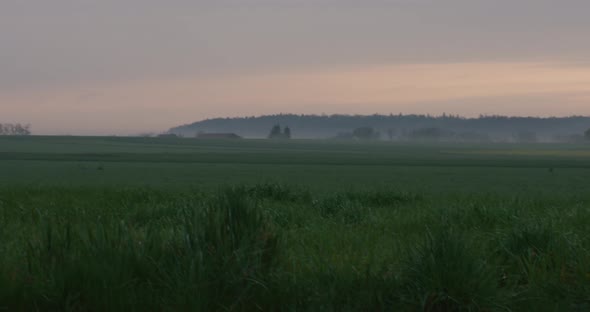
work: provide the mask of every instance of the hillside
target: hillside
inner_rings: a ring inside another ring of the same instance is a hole
[[[169,132],[191,137],[195,136],[199,132],[230,132],[249,138],[265,138],[273,126],[277,124],[290,127],[294,138],[333,138],[338,136],[342,138],[349,137],[355,128],[364,127],[371,127],[378,131],[381,139],[388,140],[429,139],[475,141],[570,141],[581,140],[584,132],[590,127],[590,117],[575,116],[569,117],[554,117],[548,118],[526,117],[484,116],[477,118],[467,118],[456,116],[396,115],[305,115],[282,114],[254,117],[226,118],[208,119],[189,124],[171,128]]]

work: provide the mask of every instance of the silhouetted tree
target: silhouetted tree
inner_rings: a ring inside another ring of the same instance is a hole
[[[30,129],[30,125],[23,125],[19,123],[14,124],[6,123],[4,124],[0,124],[0,135],[17,135],[21,136],[30,135],[31,133]]]
[[[278,124],[273,126],[268,136],[269,139],[276,139],[281,137],[282,136],[280,124],[279,126]]]
[[[590,129],[589,129],[585,131],[585,138],[586,140],[590,140]]]
[[[278,123],[272,127],[272,128],[268,136],[269,139],[290,139],[291,137],[291,130],[287,125],[282,132],[281,127]]]
[[[15,134],[18,135],[30,135],[30,129],[29,131],[30,126],[28,125],[22,125],[17,123],[15,126]]]

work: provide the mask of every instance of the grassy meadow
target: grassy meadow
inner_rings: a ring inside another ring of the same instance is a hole
[[[252,140],[220,141],[181,139],[89,137],[0,137],[0,311],[475,311],[590,311],[590,145],[537,144],[525,145],[501,144],[477,145],[470,144]]]

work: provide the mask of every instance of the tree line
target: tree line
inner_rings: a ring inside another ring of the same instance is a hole
[[[29,124],[11,123],[0,123],[0,135],[5,135],[24,136],[32,134],[30,129],[31,127]]]
[[[570,142],[584,140],[585,132],[590,126],[590,117],[579,116],[563,117],[515,117],[483,115],[475,118],[469,118],[453,115],[444,114],[440,116],[391,114],[387,115],[309,115],[280,114],[254,117],[222,118],[209,119],[169,129],[171,133],[190,135],[198,131],[211,132],[231,132],[252,138],[262,138],[269,137],[269,130],[278,124],[287,125],[297,138],[333,138],[339,136],[343,139],[347,137],[364,138],[396,141],[403,140],[436,138],[442,140],[479,141],[537,141]]]

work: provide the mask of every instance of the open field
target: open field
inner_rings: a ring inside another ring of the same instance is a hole
[[[590,307],[590,145],[521,145],[390,144],[382,142],[293,141],[244,140],[234,141],[200,141],[189,139],[43,137],[0,137],[0,310],[81,311],[275,310],[380,311],[587,311]]]

